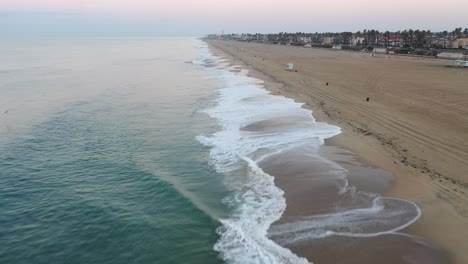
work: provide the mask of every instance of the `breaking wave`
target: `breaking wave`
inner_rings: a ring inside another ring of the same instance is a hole
[[[201,58],[192,63],[203,68],[212,74],[208,78],[222,81],[223,88],[218,90],[216,106],[203,111],[216,120],[221,129],[210,136],[198,136],[196,140],[210,147],[210,162],[217,171],[226,175],[225,184],[232,189],[234,194],[226,198],[225,202],[234,207],[232,215],[226,219],[220,219],[222,226],[217,230],[220,237],[214,247],[228,263],[310,263],[304,258],[299,257],[283,246],[306,240],[334,235],[363,237],[395,232],[406,227],[418,219],[421,213],[417,205],[409,201],[359,192],[349,185],[344,173],[339,194],[355,196],[359,199],[367,199],[371,207],[361,208],[344,208],[340,211],[328,214],[305,217],[286,223],[271,225],[281,217],[286,207],[286,203],[282,190],[275,186],[274,177],[266,173],[258,166],[259,162],[289,149],[306,144],[317,149],[323,144],[325,139],[341,133],[341,128],[315,121],[310,110],[302,108],[302,104],[281,96],[273,96],[260,85],[261,81],[242,74],[230,71],[228,62],[211,54],[205,44],[200,42],[197,46]]]

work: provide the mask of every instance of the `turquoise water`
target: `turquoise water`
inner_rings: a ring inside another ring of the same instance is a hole
[[[228,192],[222,182],[223,177],[208,163],[209,148],[196,141],[196,135],[213,133],[218,128],[213,120],[198,110],[211,106],[217,81],[206,79],[207,71],[183,62],[196,59],[199,55],[194,47],[198,42],[192,39],[57,39],[28,41],[10,40],[0,43],[0,190],[0,263],[217,263],[222,262],[213,248],[219,237],[215,231],[219,224],[217,220],[230,212],[222,202]]]

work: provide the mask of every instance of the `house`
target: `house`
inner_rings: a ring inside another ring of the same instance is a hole
[[[361,45],[363,44],[365,39],[362,37],[355,36],[357,37],[353,37],[351,40],[351,45],[355,46],[357,45]]]
[[[402,36],[400,35],[391,35],[389,38],[389,43],[387,43],[391,46],[398,47],[402,46]]]
[[[325,36],[327,37],[323,37],[323,43],[326,44],[333,44],[334,42],[334,37],[332,36]]]
[[[311,39],[313,38],[306,36],[299,36],[298,38],[297,36],[297,41],[305,44],[310,43],[311,43]]]
[[[448,48],[452,47],[453,44],[452,43],[449,39],[443,38],[433,38],[431,43],[432,47],[441,48]]]
[[[385,46],[387,45],[387,41],[386,37],[382,35],[378,35],[377,38],[377,45],[381,46]]]
[[[462,37],[455,39],[452,43],[452,47],[455,48],[459,48],[463,49],[468,48],[468,37]]]

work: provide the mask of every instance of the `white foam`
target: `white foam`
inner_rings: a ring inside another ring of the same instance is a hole
[[[375,197],[371,207],[354,209],[336,213],[312,216],[299,218],[292,222],[276,225],[270,229],[269,236],[284,245],[292,244],[306,240],[321,238],[334,235],[353,237],[372,237],[397,232],[407,227],[416,221],[421,215],[421,211],[417,205],[410,201],[395,198]]]
[[[220,172],[231,171],[239,166],[239,157],[249,157],[259,149],[277,149],[286,147],[292,144],[300,144],[306,142],[316,141],[317,146],[323,144],[324,139],[340,133],[340,128],[322,123],[315,122],[309,110],[303,109],[301,104],[287,98],[270,95],[266,90],[253,84],[252,78],[241,76],[228,72],[220,72],[227,88],[219,89],[218,106],[204,111],[218,120],[223,129],[209,137],[197,137],[200,142],[212,146],[211,157],[214,165]],[[241,130],[241,128],[252,123],[277,117],[286,118],[299,116],[309,118],[310,123],[309,127],[298,127],[294,129],[289,128],[284,130],[272,131],[268,133],[259,133]]]
[[[235,196],[228,200],[228,203],[237,205],[235,211],[229,219],[221,219],[222,226],[217,230],[221,237],[213,249],[221,253],[223,259],[231,263],[309,263],[306,259],[298,257],[289,250],[279,245],[267,237],[267,231],[272,223],[280,218],[286,207],[286,203],[281,190],[274,185],[273,177],[263,172],[257,165],[259,161],[275,153],[301,144],[314,142],[317,147],[324,143],[324,139],[340,133],[340,128],[322,123],[315,122],[309,110],[303,109],[301,104],[287,98],[274,96],[260,86],[260,81],[246,76],[219,69],[209,68],[214,74],[210,78],[224,79],[224,87],[218,91],[217,105],[204,111],[210,116],[218,120],[221,130],[208,137],[202,136],[196,137],[200,142],[212,147],[210,153],[211,163],[219,172],[226,173],[242,170],[247,174],[245,181],[238,189]],[[289,128],[285,129],[278,128],[267,132],[245,131],[241,128],[253,123],[278,117],[285,118],[295,118],[300,117],[308,120],[308,126],[299,125],[294,129]],[[202,51],[200,61],[217,61],[206,51]]]
[[[247,162],[249,167],[248,178],[249,180],[240,196],[240,205],[230,219],[221,219],[223,226],[217,230],[221,237],[215,245],[214,249],[220,252],[225,260],[231,263],[309,263],[305,258],[301,258],[292,253],[289,249],[283,248],[267,237],[267,231],[271,224],[279,219],[286,206],[282,191],[274,185],[273,177],[265,173],[251,159],[243,158]]]
[[[330,176],[338,180],[339,187],[336,192],[345,200],[334,214],[318,215],[296,219],[292,222],[271,226],[275,221],[279,220],[286,207],[283,191],[274,185],[274,178],[261,170],[257,164],[263,160],[294,147],[306,144],[318,150],[326,138],[339,134],[341,128],[314,121],[311,111],[302,108],[302,104],[281,96],[274,96],[260,86],[261,81],[248,77],[243,73],[233,73],[226,70],[233,67],[221,59],[211,55],[204,44],[199,44],[200,57],[194,64],[202,65],[207,62],[211,65],[205,69],[213,73],[210,78],[223,80],[224,87],[218,90],[217,106],[203,111],[217,120],[221,130],[209,136],[198,136],[197,139],[203,144],[210,146],[210,162],[218,172],[227,174],[226,184],[236,191],[234,196],[225,198],[225,202],[235,208],[234,213],[227,219],[221,219],[222,226],[218,230],[220,238],[213,248],[222,255],[224,260],[231,263],[308,263],[306,259],[298,257],[289,250],[281,246],[308,240],[334,235],[361,237],[374,236],[396,232],[408,226],[420,217],[421,212],[415,203],[399,199],[380,197],[376,194],[371,194],[357,191],[355,187],[349,185],[346,175],[346,170],[337,164],[323,158],[323,162],[332,163]],[[241,181],[230,176],[243,171],[245,178]],[[254,129],[260,124],[268,129]],[[210,67],[213,63],[217,63],[217,68]],[[368,208],[358,208],[367,204]],[[248,125],[250,129],[242,129]]]

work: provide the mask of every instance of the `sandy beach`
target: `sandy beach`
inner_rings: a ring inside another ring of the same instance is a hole
[[[435,245],[420,247],[424,243],[411,236],[402,238],[387,236],[359,241],[359,245],[372,245],[373,253],[381,256],[388,253],[388,245],[394,244],[393,251],[403,256],[408,249],[413,249],[421,263],[442,263],[447,259],[445,250],[454,263],[468,263],[468,174],[468,70],[449,68],[451,61],[422,58],[374,55],[366,53],[304,48],[226,41],[208,41],[215,52],[250,70],[250,75],[265,81],[265,88],[276,94],[285,96],[305,103],[304,107],[313,110],[313,115],[317,120],[342,127],[343,133],[328,140],[327,145],[322,151],[324,155],[340,162],[352,175],[353,183],[363,189],[387,196],[407,199],[416,203],[422,209],[422,217],[408,228],[407,233],[425,238]],[[275,172],[277,186],[284,190],[288,206],[281,222],[288,218],[326,212],[329,207],[325,201],[333,201],[334,197],[325,197],[325,193],[314,198],[325,200],[310,206],[310,188],[317,184],[300,173],[301,160],[294,158],[296,171],[281,171],[282,166],[265,164],[266,168]],[[330,254],[320,249],[327,248],[326,243],[347,245],[343,252],[355,251],[355,238],[338,241],[329,241],[320,245],[302,245],[291,249],[303,256],[319,256],[323,261],[333,263],[339,255]],[[345,263],[369,263],[377,257],[367,253],[364,257]],[[294,63],[297,72],[285,71],[286,63]],[[287,157],[301,156],[301,149]],[[294,179],[286,175],[299,175]],[[320,173],[307,171],[308,175]],[[435,248],[428,253],[427,248]],[[320,185],[326,189],[326,184]]]

